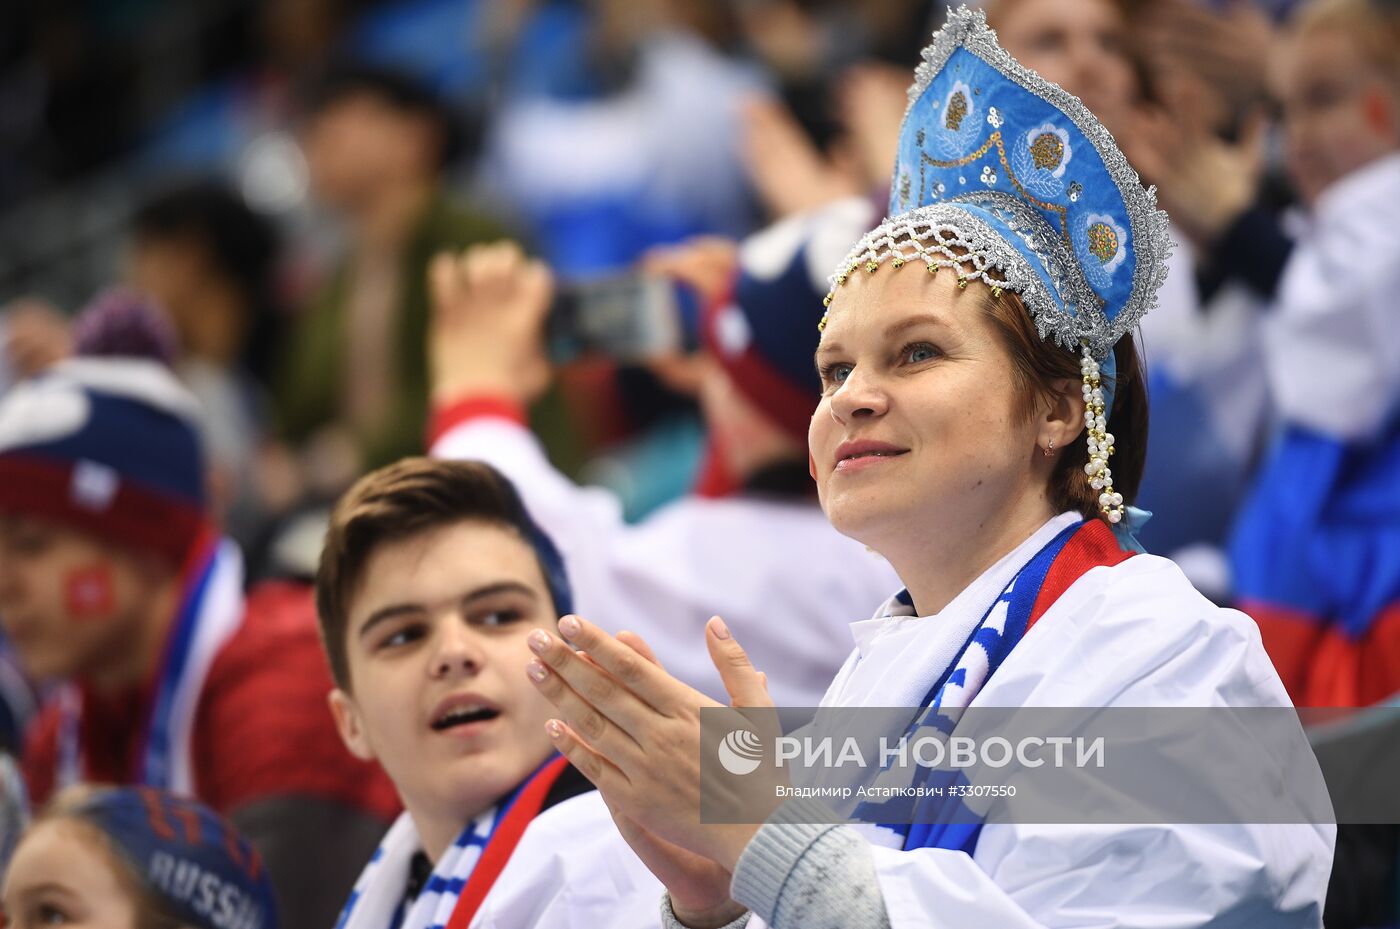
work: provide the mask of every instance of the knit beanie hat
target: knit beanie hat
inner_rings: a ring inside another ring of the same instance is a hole
[[[805,448],[809,423],[822,392],[813,359],[820,337],[817,321],[821,319],[829,266],[844,254],[852,235],[859,237],[878,210],[865,198],[847,198],[817,210],[786,219],[744,240],[739,257],[739,273],[730,297],[706,307],[702,330],[706,346],[747,400]]]
[[[272,883],[258,853],[233,825],[200,802],[148,787],[95,788],[66,813],[89,824],[105,834],[147,887],[180,923],[193,929],[276,929],[278,921]]]
[[[148,359],[106,357],[69,359],[12,388],[0,401],[0,511],[54,521],[120,546],[153,552],[179,565],[206,522],[205,476],[200,440],[198,403],[166,366]]]

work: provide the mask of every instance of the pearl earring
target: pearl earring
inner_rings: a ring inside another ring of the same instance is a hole
[[[1054,443],[1053,439],[1050,439],[1047,444],[1047,445],[1043,451],[1044,457],[1051,457],[1054,447]]]

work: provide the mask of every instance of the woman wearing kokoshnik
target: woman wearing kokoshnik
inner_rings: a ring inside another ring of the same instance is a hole
[[[1130,536],[1146,438],[1144,383],[1130,330],[1152,304],[1166,267],[1166,220],[1104,128],[1080,101],[1019,65],[997,43],[980,12],[959,9],[923,53],[901,133],[889,219],[863,237],[833,277],[817,360],[824,388],[809,431],[811,467],[829,521],[890,560],[906,586],[866,621],[852,624],[856,647],[822,701],[832,707],[1289,707],[1289,701],[1249,618],[1201,597],[1171,561],[1143,553]],[[672,891],[662,910],[668,926],[882,926],[1318,926],[1331,863],[1335,826],[985,824],[967,829],[830,825],[802,799],[786,801],[763,825],[701,823],[699,795],[700,709],[716,706],[583,618],[564,617],[559,633],[536,635],[529,674],[561,714],[545,726],[561,751],[598,786],[626,839]],[[707,644],[737,706],[769,705],[762,680],[718,616],[707,627]]]

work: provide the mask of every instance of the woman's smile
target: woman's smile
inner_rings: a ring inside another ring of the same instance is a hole
[[[847,473],[865,470],[888,462],[908,453],[909,449],[900,447],[889,443],[866,439],[847,441],[838,446],[835,457],[834,467],[836,472]]]

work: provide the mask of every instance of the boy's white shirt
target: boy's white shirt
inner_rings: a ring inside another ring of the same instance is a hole
[[[879,556],[833,530],[816,503],[777,501],[747,497],[677,500],[634,526],[624,522],[618,500],[607,490],[578,486],[551,466],[533,433],[518,424],[499,417],[470,419],[446,431],[431,447],[434,458],[481,460],[497,468],[516,485],[532,517],[558,546],[567,566],[577,612],[611,632],[630,630],[644,637],[672,675],[721,702],[729,702],[703,643],[704,625],[715,613],[725,618],[758,670],[768,670],[770,692],[778,706],[815,706],[847,651],[847,625],[901,586],[892,568]]]
[[[597,791],[590,791],[549,808],[533,821],[472,922],[471,929],[525,929],[529,927],[569,929],[657,927],[663,887],[634,853],[619,834],[608,810]]]
[[[972,856],[939,848],[910,851],[885,846],[889,831],[858,827],[870,842],[879,884],[893,929],[1112,927],[1167,929],[1210,926],[1319,927],[1336,834],[1333,826],[1109,825],[987,825]],[[1261,644],[1256,624],[1243,614],[1215,606],[1194,590],[1172,561],[1141,553],[1113,567],[1093,567],[1051,606],[970,705],[975,706],[1287,706],[1290,702]],[[823,701],[824,706],[915,706],[945,669],[997,595],[1026,560],[1075,516],[1059,515],[976,581],[936,616],[876,618],[851,625],[857,645]]]
[[[1397,336],[1397,301],[1400,297],[1400,155],[1399,151],[1359,169],[1325,189],[1304,221],[1281,280],[1276,303],[1266,321],[1265,358],[1273,397],[1282,420],[1346,442],[1369,439],[1393,417],[1400,402],[1400,340]]]
[[[469,925],[474,929],[517,929],[565,927],[655,927],[659,921],[659,902],[664,888],[623,842],[600,795],[592,790],[542,811],[530,824]],[[354,904],[347,919],[335,929],[389,929],[403,901],[412,858],[423,848],[411,816],[404,811],[387,832],[376,855],[356,882]],[[425,890],[411,908],[400,929],[424,929],[445,926],[457,902],[456,893],[430,894]],[[481,851],[469,847],[460,851],[474,858],[465,864],[469,873]],[[444,859],[435,871],[461,872]],[[489,814],[477,821],[483,833],[489,831]]]

